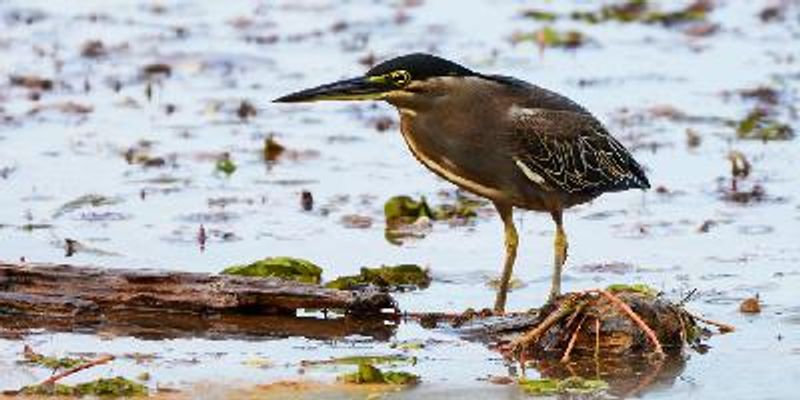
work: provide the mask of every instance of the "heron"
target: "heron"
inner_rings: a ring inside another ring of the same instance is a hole
[[[519,241],[513,218],[514,208],[549,213],[555,225],[553,270],[549,299],[555,300],[561,293],[561,275],[568,253],[568,242],[563,219],[564,210],[591,201],[604,193],[636,189],[648,189],[650,185],[644,170],[625,147],[585,108],[567,97],[542,87],[508,76],[481,73],[435,55],[415,53],[390,59],[371,68],[362,76],[338,81],[289,94],[273,101],[281,103],[328,101],[385,101],[399,110],[400,131],[407,146],[416,159],[435,174],[461,188],[491,201],[504,225],[505,257],[493,311],[503,314]]]

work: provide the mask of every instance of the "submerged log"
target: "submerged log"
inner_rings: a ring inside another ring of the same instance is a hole
[[[51,326],[59,330],[103,325],[106,329],[139,332],[148,326],[175,331],[231,331],[230,327],[240,326],[246,332],[274,334],[278,335],[299,333],[307,329],[323,337],[333,334],[362,333],[362,326],[351,321],[368,317],[383,319],[385,310],[395,308],[394,301],[388,294],[379,292],[354,292],[323,288],[317,285],[289,281],[273,278],[257,278],[147,269],[105,269],[90,267],[52,264],[0,262],[0,321],[3,328],[45,327]],[[310,323],[318,321],[333,331],[309,329],[299,321],[291,321],[299,310],[341,310],[347,317],[335,323],[313,318],[298,319]],[[256,316],[274,316],[270,319],[260,319]]]

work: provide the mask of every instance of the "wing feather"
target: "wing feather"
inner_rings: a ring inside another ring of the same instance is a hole
[[[616,140],[597,120],[588,113],[565,110],[556,110],[536,108],[519,108],[515,106],[511,112],[512,130],[508,133],[510,149],[515,160],[522,163],[531,171],[542,177],[545,182],[543,187],[562,191],[573,194],[589,194],[638,188],[650,188],[649,182],[643,170],[621,143]]]

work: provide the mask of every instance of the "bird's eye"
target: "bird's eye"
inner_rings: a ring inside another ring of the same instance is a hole
[[[389,78],[396,86],[401,87],[407,85],[411,81],[411,77],[410,73],[404,70],[398,70],[390,73]]]

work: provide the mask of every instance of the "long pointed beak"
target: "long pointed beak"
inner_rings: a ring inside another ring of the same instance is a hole
[[[377,100],[382,98],[385,93],[395,89],[394,85],[389,84],[381,79],[377,79],[372,77],[356,77],[358,78],[347,79],[296,92],[273,100],[273,102],[288,103],[339,100]]]

